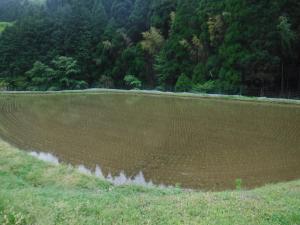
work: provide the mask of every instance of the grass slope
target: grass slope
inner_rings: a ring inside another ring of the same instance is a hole
[[[238,225],[245,224],[249,225],[286,224],[300,225],[300,180],[283,184],[271,185],[249,191],[233,191],[214,193],[209,193],[170,189],[146,188],[134,186],[128,186],[116,187],[106,182],[90,176],[84,175],[65,165],[55,166],[38,160],[0,140],[0,224],[86,224],[173,224],[199,224]]]

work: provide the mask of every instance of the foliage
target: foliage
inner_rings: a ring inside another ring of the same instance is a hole
[[[277,27],[279,31],[281,41],[282,45],[281,48],[289,52],[292,52],[292,41],[294,41],[296,36],[294,32],[291,29],[291,25],[288,20],[288,18],[284,16],[280,16],[279,19],[279,23]]]
[[[124,78],[124,80],[129,87],[136,89],[140,89],[142,86],[142,85],[141,81],[136,78],[135,76],[131,75],[126,75]]]
[[[75,78],[81,73],[78,67],[77,61],[69,57],[60,56],[52,61],[53,67],[54,68],[50,68],[50,67],[38,61],[34,63],[33,68],[26,72],[25,74],[28,79],[27,91],[28,90],[34,91],[39,90],[53,90],[76,89],[82,89],[87,88],[86,82]]]
[[[80,74],[80,70],[77,64],[77,61],[70,57],[68,57],[60,56],[53,60],[52,63],[54,67],[55,71],[55,76],[57,80],[58,87],[61,89],[80,89],[88,87],[85,81],[81,81],[77,78]]]
[[[184,74],[180,75],[176,83],[176,84],[175,88],[176,92],[186,92],[190,91],[192,87],[192,83],[191,79]]]
[[[196,92],[205,93],[218,93],[219,89],[219,87],[217,86],[219,86],[218,82],[213,80],[209,80],[202,84],[200,83],[193,86],[192,90]]]
[[[8,22],[0,22],[0,34],[8,27],[14,25],[12,23]]]
[[[218,91],[227,94],[237,94],[243,86],[243,94],[262,93],[264,89],[271,91],[275,96],[281,93],[297,93],[300,89],[300,78],[298,73],[300,66],[300,3],[296,0],[257,1],[257,2],[234,0],[211,1],[207,0],[178,1],[168,0],[161,1],[157,0],[90,0],[86,1],[78,0],[66,1],[56,0],[34,1],[4,0],[0,3],[0,21],[16,21],[0,34],[0,77],[6,80],[11,90],[22,90],[33,89],[44,90],[51,87],[55,89],[66,89],[93,87],[124,88],[128,87],[124,79],[127,74],[134,74],[143,84],[143,88],[152,89],[159,87],[164,90],[175,90],[178,79],[184,73],[192,80],[192,85],[202,89],[201,85],[210,86],[214,80]],[[41,81],[49,79],[42,74],[35,74],[34,82],[26,72],[32,70],[36,61],[40,62],[59,73],[55,80],[51,78],[47,86]],[[77,73],[69,75],[62,75],[66,70],[55,69],[53,60],[61,56],[70,57],[77,62]],[[217,89],[204,87],[205,91],[213,92]],[[4,23],[0,24],[0,30],[5,28]]]
[[[220,41],[224,38],[225,29],[225,25],[223,19],[224,18],[220,15],[216,15],[216,16],[209,17],[207,24],[208,24],[208,30],[210,38],[209,37],[211,46],[217,46]]]
[[[151,27],[149,31],[145,32],[142,33],[143,39],[144,39],[141,43],[143,49],[149,53],[151,55],[153,55],[158,52],[163,45],[164,41],[164,39],[159,30],[158,31],[155,27]]]
[[[50,86],[55,77],[55,72],[53,69],[46,65],[38,61],[36,61],[33,66],[34,67],[25,73],[25,74],[29,81],[28,84],[29,82],[27,89],[30,90],[48,90],[48,89]]]
[[[7,88],[9,84],[4,80],[1,80],[0,78],[0,91],[4,91],[8,89]]]

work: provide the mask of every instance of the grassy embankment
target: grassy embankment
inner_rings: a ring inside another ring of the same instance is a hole
[[[26,153],[15,148],[0,140],[0,224],[87,224],[215,224],[221,225],[262,224],[289,224],[300,225],[300,181],[291,182],[267,186],[253,190],[230,191],[214,193],[204,192],[186,191],[174,188],[165,189],[130,186],[117,187],[94,177],[81,174],[76,170],[65,165],[55,166],[32,157]]]
[[[265,102],[274,103],[300,104],[300,99],[275,98],[264,97],[260,97],[237,95],[213,94],[200,93],[184,92],[165,92],[154,90],[134,90],[114,89],[96,88],[92,88],[94,89],[74,90],[52,91],[2,91],[1,94],[13,94],[11,95],[18,94],[58,94],[66,93],[79,94],[92,94],[107,93],[134,94],[141,95],[141,94],[150,95],[176,97],[201,98],[206,98],[234,100],[245,101]]]

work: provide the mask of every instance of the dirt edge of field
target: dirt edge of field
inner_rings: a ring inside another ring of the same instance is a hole
[[[104,93],[127,94],[132,94],[139,95],[137,94],[148,95],[163,96],[170,97],[193,98],[209,98],[216,99],[231,100],[248,101],[259,102],[274,103],[278,103],[295,104],[300,105],[300,100],[294,99],[277,98],[259,97],[252,97],[240,95],[229,95],[215,94],[193,93],[183,92],[179,93],[173,92],[165,92],[153,90],[130,90],[112,89],[108,89],[94,88],[96,89],[76,90],[50,91],[0,91],[0,95],[2,94],[6,95],[25,94],[34,95],[57,94],[97,94],[101,93],[106,94]]]

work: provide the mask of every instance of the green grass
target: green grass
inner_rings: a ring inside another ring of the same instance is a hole
[[[2,33],[5,29],[7,27],[12,25],[12,23],[10,22],[0,22],[0,33]]]
[[[206,192],[185,191],[175,188],[162,189],[156,188],[146,188],[134,186],[125,186],[117,187],[94,177],[81,174],[75,170],[65,165],[56,166],[37,160],[26,153],[18,150],[4,142],[0,141],[0,224],[82,224],[86,225],[95,224],[183,224],[250,225],[265,225],[270,224],[275,225],[300,224],[300,180],[281,184],[271,185],[248,191],[230,191],[214,193]]]

